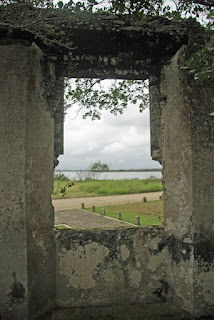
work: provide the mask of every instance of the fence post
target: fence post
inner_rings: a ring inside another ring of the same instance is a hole
[[[138,215],[136,218],[136,222],[139,227],[140,225],[140,217]]]
[[[106,212],[105,209],[106,208],[103,208],[102,213],[105,217]]]
[[[92,212],[95,212],[95,206],[93,204],[92,208]]]
[[[121,212],[118,212],[118,219],[121,220]]]
[[[147,202],[147,198],[145,197],[143,197],[143,202]]]
[[[81,203],[81,209],[84,209],[84,203]]]

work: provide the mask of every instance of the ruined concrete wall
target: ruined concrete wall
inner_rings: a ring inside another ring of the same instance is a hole
[[[61,313],[75,319],[89,319],[84,314],[84,310],[88,310],[88,314],[95,312],[98,319],[104,311],[105,316],[112,314],[114,319],[126,319],[124,308],[127,308],[132,315],[132,319],[137,319],[138,315],[150,316],[150,320],[156,314],[160,315],[162,312],[166,314],[171,312],[171,302],[168,298],[168,285],[166,281],[166,268],[165,253],[163,229],[160,227],[155,228],[140,228],[128,229],[72,231],[68,230],[57,231],[56,236],[57,260],[57,304],[60,309],[65,308]],[[171,313],[171,319],[177,315]],[[78,307],[84,308],[82,312]],[[132,308],[131,305],[139,306]],[[112,308],[108,308],[111,304]]]
[[[52,233],[54,220],[51,199],[53,186],[54,146],[54,125],[53,110],[47,99],[48,76],[47,69],[43,74],[44,64],[47,67],[43,54],[37,46],[31,45],[16,45],[0,46],[0,105],[0,147],[1,151],[0,166],[0,182],[1,186],[0,201],[1,205],[0,226],[1,230],[0,243],[1,252],[0,269],[0,312],[2,319],[33,319],[53,307],[55,302],[55,255],[54,238]],[[49,76],[51,71],[49,67]]]
[[[157,74],[151,75],[149,82],[149,88],[150,110],[150,135],[151,153],[152,159],[158,161],[162,164],[162,110],[163,106],[164,108],[165,101],[165,97],[161,96],[160,89],[160,72],[161,71],[157,70]]]
[[[50,273],[50,270],[54,271],[55,259],[55,254],[54,239],[52,231],[54,223],[54,219],[51,195],[53,188],[54,147],[54,124],[52,99],[48,100],[51,77],[53,83],[55,82],[54,71],[54,65],[47,65],[42,52],[37,47],[31,49],[30,56],[31,67],[28,71],[29,79],[29,86],[27,90],[28,94],[26,112],[25,156],[25,181],[26,185],[25,189],[26,199],[26,224],[27,246],[28,272],[28,286],[29,294],[28,298],[29,312],[29,318],[33,319],[53,307],[55,302],[55,288],[54,273]]]
[[[27,304],[27,297],[28,293],[27,286],[27,250],[26,239],[25,216],[25,141],[26,119],[26,102],[27,94],[26,89],[28,85],[26,74],[26,70],[28,63],[27,52],[18,46],[15,48],[0,46],[0,54],[1,58],[0,63],[0,101],[1,105],[0,112],[0,148],[1,152],[0,163],[0,177],[1,191],[0,196],[1,208],[0,217],[1,221],[0,226],[0,246],[1,250],[0,269],[0,305],[1,315],[8,314],[15,317],[16,311],[21,316],[17,319],[25,319],[28,311]],[[17,81],[22,78],[22,82]]]
[[[164,221],[167,239],[168,253],[168,281],[174,292],[174,305],[196,316],[214,314],[214,299],[212,287],[214,270],[214,233],[213,229],[214,221],[213,209],[214,201],[214,122],[210,114],[213,110],[214,92],[213,84],[208,82],[204,84],[196,83],[186,72],[182,67],[185,66],[184,62],[189,55],[189,47],[183,47],[171,60],[170,64],[162,68],[160,93],[166,97],[166,104],[162,110],[163,150]]]

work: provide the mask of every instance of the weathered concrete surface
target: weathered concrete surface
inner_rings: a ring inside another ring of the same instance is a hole
[[[163,183],[164,223],[167,237],[168,255],[169,266],[167,278],[174,291],[174,304],[196,316],[214,315],[214,291],[213,287],[214,261],[214,232],[213,228],[214,222],[214,216],[213,212],[214,202],[214,118],[209,115],[213,111],[214,93],[213,83],[207,82],[203,87],[198,83],[194,82],[182,68],[192,46],[181,48],[168,65],[163,68],[161,78],[161,94],[167,98],[162,113],[163,147]]]
[[[17,309],[19,314],[23,319],[27,317],[28,312],[27,301],[28,292],[27,265],[27,252],[25,218],[25,142],[26,120],[26,106],[28,82],[26,75],[26,68],[28,64],[27,52],[21,47],[8,47],[0,46],[0,59],[0,101],[1,105],[0,126],[0,147],[1,151],[0,164],[0,178],[1,190],[0,197],[1,201],[0,246],[1,250],[0,271],[1,286],[0,287],[0,296],[1,314],[6,313],[15,316]],[[17,80],[22,78],[22,83]],[[11,102],[11,94],[13,94],[13,98]]]
[[[163,109],[165,102],[165,98],[163,94],[161,97],[160,88],[160,71],[157,67],[156,73],[150,76],[149,85],[150,110],[150,135],[151,153],[152,159],[158,161],[162,163],[162,129],[162,107]]]
[[[92,73],[94,77],[105,78],[114,78],[139,79],[141,80],[148,79],[151,75],[156,73],[157,67],[160,63],[165,61],[175,53],[184,44],[188,42],[189,29],[193,28],[200,33],[200,26],[192,20],[185,22],[179,21],[179,23],[170,22],[166,19],[158,17],[144,16],[141,21],[135,23],[129,16],[114,16],[106,14],[85,15],[71,15],[69,19],[63,18],[63,26],[68,29],[71,33],[70,41],[75,48],[72,52],[72,57],[76,63],[74,64],[65,66],[66,75],[70,77],[91,77]]]
[[[89,207],[94,205],[97,206],[112,204],[121,204],[135,202],[142,202],[143,198],[143,197],[147,197],[147,201],[154,200],[159,200],[159,198],[162,194],[162,192],[153,192],[151,193],[136,194],[122,195],[105,196],[93,197],[76,198],[64,199],[60,199],[52,200],[52,201],[55,211],[62,210],[77,209],[81,208],[81,203],[85,203],[85,207]]]
[[[41,66],[43,55],[37,46],[18,45],[0,46],[0,113],[0,147],[1,151],[0,166],[0,183],[1,187],[0,198],[1,207],[0,222],[0,246],[1,250],[0,269],[0,317],[4,319],[33,319],[54,306],[55,300],[55,258],[54,237],[51,231],[54,223],[51,196],[53,186],[54,134],[54,121],[50,111],[52,107],[47,103],[47,99],[43,93],[46,88],[46,79]],[[52,274],[48,271],[52,269]]]
[[[151,304],[157,305],[165,302],[165,311],[171,306],[165,301],[167,300],[168,286],[165,280],[166,275],[165,270],[164,248],[159,247],[159,243],[163,243],[163,230],[160,226],[156,228],[139,228],[104,230],[86,230],[82,231],[68,230],[57,231],[56,235],[57,257],[57,304],[59,308],[67,308],[95,306],[123,305],[142,304],[151,311]],[[113,319],[122,319],[116,313]]]
[[[92,320],[90,319],[97,320],[161,320],[192,320],[192,319],[176,314],[175,310],[171,309],[167,305],[163,303],[159,303],[145,304],[141,303],[141,304],[112,305],[110,306],[94,306],[89,307],[77,308],[59,309],[54,312],[54,320]],[[53,318],[46,318],[43,320],[53,320]],[[205,320],[214,320],[210,318]]]
[[[64,224],[68,225],[69,226],[73,229],[79,229],[83,230],[92,229],[112,229],[124,227],[126,228],[131,227],[138,227],[133,224],[107,217],[94,213],[84,210],[78,209],[75,209],[71,210],[67,210],[59,211],[55,212],[55,225]]]

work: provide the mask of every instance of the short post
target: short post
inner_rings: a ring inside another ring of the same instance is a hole
[[[162,196],[163,195],[159,196],[159,200],[162,200]]]
[[[118,212],[118,219],[121,220],[121,212]]]
[[[147,202],[147,198],[145,197],[143,197],[143,202]]]
[[[81,203],[81,209],[84,209],[84,203]]]
[[[92,212],[95,212],[95,206],[93,204],[92,208]]]
[[[138,215],[136,218],[136,223],[139,227],[140,225],[140,217]]]
[[[103,217],[104,215],[105,217],[106,212],[104,207],[102,210]]]

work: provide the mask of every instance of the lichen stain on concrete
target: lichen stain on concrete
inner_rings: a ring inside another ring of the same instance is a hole
[[[123,261],[125,261],[129,258],[130,254],[130,252],[126,246],[127,245],[121,245],[120,252],[121,250],[121,257]]]
[[[99,263],[101,263],[108,254],[110,250],[104,246],[94,242],[83,246],[79,246],[75,251],[69,250],[64,254],[60,253],[60,273],[66,276],[71,286],[75,288],[88,289],[96,287],[96,281],[92,278],[96,273],[96,269]]]
[[[125,284],[124,283],[125,280],[123,271],[118,269],[114,269],[112,272],[112,269],[106,269],[102,271],[102,274],[100,279],[104,282],[103,283],[105,282],[105,287],[110,288],[118,287],[118,283],[121,287]]]
[[[161,255],[151,256],[147,265],[147,267],[150,271],[155,272],[158,267],[164,262],[163,259],[164,261],[164,256],[162,253]]]
[[[203,297],[206,302],[210,305],[213,305],[214,297],[213,282],[214,284],[214,272],[210,272],[208,273],[204,273],[203,276],[203,281],[202,279],[203,287]]]
[[[141,272],[137,270],[130,270],[129,274],[130,286],[133,287],[138,287],[140,286],[141,278]]]

